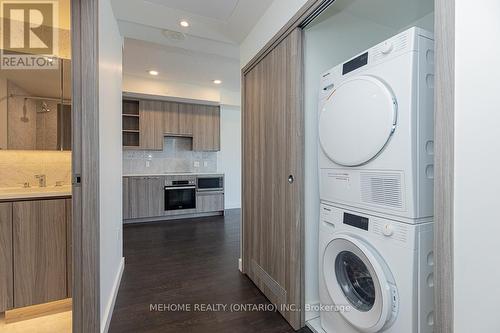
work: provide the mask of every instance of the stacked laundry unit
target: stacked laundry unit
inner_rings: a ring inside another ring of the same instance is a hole
[[[379,44],[324,73],[321,78],[319,109],[319,164],[320,172],[319,283],[322,327],[328,333],[386,332],[393,333],[433,333],[434,314],[433,309],[433,121],[434,43],[432,34],[419,28],[411,28]]]

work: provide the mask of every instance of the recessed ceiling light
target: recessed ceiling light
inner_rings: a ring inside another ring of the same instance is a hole
[[[190,24],[186,20],[182,20],[178,23],[183,27],[189,27]]]
[[[159,72],[155,70],[149,70],[148,73],[153,76],[158,76],[159,74]]]
[[[217,79],[212,81],[214,82],[213,83],[218,85],[222,83],[222,81]]]

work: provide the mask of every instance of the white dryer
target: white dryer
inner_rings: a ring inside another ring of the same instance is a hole
[[[345,207],[397,217],[408,223],[426,222],[433,214],[434,145],[433,141],[434,65],[434,45],[432,33],[413,27],[377,45],[328,71],[321,76],[319,103],[319,137],[320,199]]]
[[[373,333],[377,332],[392,333],[432,333],[434,323],[433,300],[433,223],[409,224],[381,218],[322,204],[321,209],[319,248],[319,287],[321,306],[320,316],[323,329],[328,333]]]

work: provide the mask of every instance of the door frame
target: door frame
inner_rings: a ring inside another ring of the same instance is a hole
[[[454,190],[453,186],[454,158],[454,79],[455,66],[454,62],[455,40],[455,0],[435,0],[435,41],[436,45],[435,60],[436,67],[435,80],[435,152],[434,217],[435,289],[434,305],[436,317],[435,326],[437,333],[453,333],[453,327],[453,217]],[[245,75],[292,31],[296,28],[303,28],[332,4],[335,0],[308,0],[299,10],[241,70],[242,85],[241,106],[243,114],[245,103]],[[245,246],[244,242],[245,222],[242,217],[242,254],[242,273],[248,272],[249,264],[245,262]],[[243,158],[245,151],[242,143],[242,174],[246,173]],[[244,198],[244,188],[242,188],[242,198]],[[243,125],[242,132],[243,137],[245,129]]]
[[[98,0],[71,0],[72,91],[72,169],[73,183],[72,198],[73,212],[72,229],[73,247],[72,251],[73,269],[73,310],[72,333],[100,333],[100,264],[99,231],[99,119],[98,54]]]

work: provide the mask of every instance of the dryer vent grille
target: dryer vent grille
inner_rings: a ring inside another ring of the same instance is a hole
[[[362,201],[366,203],[384,206],[394,209],[394,208],[401,209],[403,208],[402,188],[402,175],[397,173],[361,173],[361,191]]]

